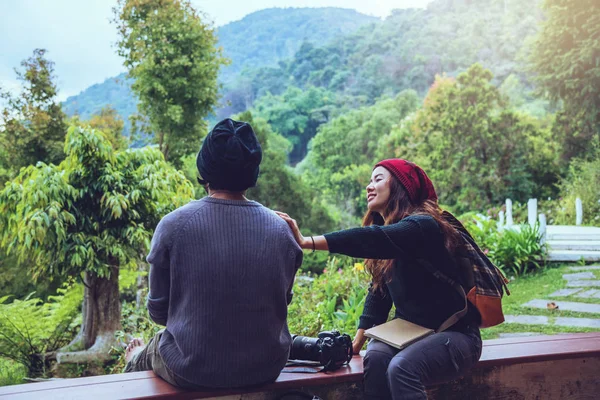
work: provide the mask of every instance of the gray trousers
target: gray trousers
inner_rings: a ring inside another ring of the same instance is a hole
[[[401,351],[377,340],[372,340],[368,345],[364,359],[364,377],[365,399],[372,400],[417,400],[428,399],[424,387],[453,380],[460,377],[477,363],[481,355],[482,344],[478,328],[471,328],[465,333],[449,331],[434,334],[411,345]]]
[[[127,364],[123,372],[153,371],[164,380],[173,385],[176,386],[188,389],[205,389],[203,388],[189,383],[175,375],[166,365],[159,351],[159,345],[164,329],[162,329],[151,339],[144,349],[135,355]]]

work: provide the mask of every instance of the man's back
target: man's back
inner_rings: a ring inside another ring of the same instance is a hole
[[[167,366],[175,375],[192,384],[210,387],[229,387],[256,384],[276,379],[287,360],[291,338],[286,324],[287,308],[295,273],[302,260],[302,254],[286,224],[271,211],[256,202],[208,198],[194,201],[166,216],[157,227],[148,261],[152,265],[148,306],[151,318],[167,327],[160,342],[159,350]]]

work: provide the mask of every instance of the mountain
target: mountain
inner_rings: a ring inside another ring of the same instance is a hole
[[[317,44],[324,44],[337,37],[343,36],[353,32],[365,24],[380,22],[378,18],[365,15],[354,10],[329,7],[327,8],[274,8],[261,10],[248,15],[241,20],[233,22],[218,28],[219,45],[223,47],[224,55],[233,62],[221,71],[220,80],[225,83],[229,82],[234,78],[245,68],[254,68],[266,66],[275,66],[279,61],[291,58],[299,49],[303,42],[311,42]]]
[[[334,103],[349,108],[371,104],[383,96],[393,96],[405,89],[414,89],[421,95],[425,94],[437,75],[455,76],[477,62],[492,71],[497,85],[501,86],[507,82],[525,102],[529,101],[531,88],[525,66],[528,38],[537,32],[538,22],[544,18],[537,0],[434,0],[424,9],[397,9],[383,21],[347,9],[331,8],[295,8],[262,10],[219,28],[218,33],[225,55],[232,59],[232,64],[221,71],[221,103],[208,123],[252,108],[257,100],[268,94],[280,95],[293,86],[303,90],[313,87],[322,88],[337,99]],[[123,75],[93,86],[66,101],[64,107],[67,114],[79,113],[83,118],[98,112],[103,105],[111,103],[125,120],[135,109],[135,102]],[[337,107],[330,115],[341,111]]]
[[[223,97],[236,105],[227,111],[232,114],[243,110],[250,101],[240,102],[240,98],[255,100],[266,93],[281,94],[291,85],[302,88],[321,87],[339,94],[364,97],[370,104],[383,95],[391,97],[405,89],[413,89],[424,95],[433,82],[436,75],[456,76],[478,62],[493,72],[496,84],[501,85],[511,74],[525,87],[530,86],[526,72],[527,38],[536,33],[538,23],[543,17],[538,0],[435,0],[425,9],[397,9],[383,22],[364,26],[355,32],[338,38],[322,45],[304,44],[294,56],[275,67],[264,67],[244,72],[237,81],[228,85]]]
[[[276,66],[279,61],[290,58],[299,50],[302,44],[307,42],[318,44],[325,43],[333,39],[353,32],[366,24],[378,22],[378,18],[365,15],[354,10],[338,8],[272,8],[258,11],[248,15],[242,19],[225,25],[217,29],[217,34],[225,56],[231,59],[231,64],[220,71],[219,79],[223,84],[234,80],[243,69]],[[84,90],[76,96],[69,97],[63,104],[64,111],[69,116],[77,114],[86,119],[100,111],[102,107],[110,104],[127,121],[128,117],[136,111],[136,100],[130,90],[130,85],[124,73],[116,77],[109,78]],[[130,127],[126,122],[126,130]]]
[[[137,100],[135,96],[131,93],[130,81],[124,72],[116,77],[106,79],[104,82],[92,85],[77,95],[69,97],[62,103],[63,111],[69,116],[78,115],[83,119],[88,119],[93,115],[99,112],[103,107],[108,105],[117,110],[119,114],[126,122],[126,130],[128,129],[127,118],[132,114],[136,112]]]

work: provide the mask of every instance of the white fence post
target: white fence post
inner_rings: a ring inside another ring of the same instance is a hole
[[[542,245],[546,242],[547,226],[546,218],[545,214],[539,214],[539,231],[541,236],[540,241]]]
[[[509,228],[513,225],[512,205],[512,203],[511,199],[506,199],[506,227]]]
[[[576,198],[576,224],[577,226],[582,225],[583,215],[582,202],[580,198]]]
[[[528,222],[530,226],[534,226],[537,219],[537,199],[529,199],[528,202]]]
[[[501,231],[504,227],[505,223],[505,212],[501,210],[500,212],[499,210],[499,221],[497,225],[497,229]]]

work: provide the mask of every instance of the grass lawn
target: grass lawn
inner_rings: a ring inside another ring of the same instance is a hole
[[[550,323],[552,323],[552,317],[575,317],[600,319],[600,314],[575,312],[560,310],[550,310],[522,307],[522,305],[534,299],[547,299],[587,303],[600,304],[600,299],[583,299],[572,296],[557,298],[550,298],[549,294],[566,287],[567,281],[562,278],[562,274],[581,272],[568,270],[569,265],[548,266],[536,273],[514,279],[508,285],[511,295],[503,297],[503,310],[505,315],[535,315],[551,317]],[[575,328],[558,326],[511,324],[505,324],[499,326],[482,330],[482,339],[488,339],[497,338],[500,333],[534,332],[541,334],[549,334],[600,331],[600,329],[586,328]],[[591,271],[600,281],[600,270]]]

